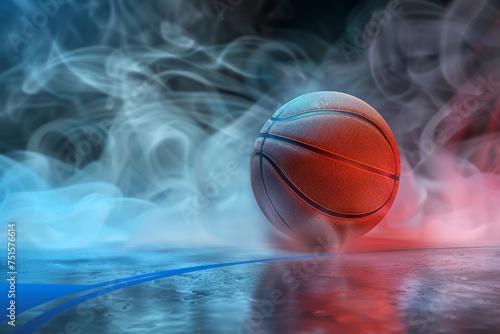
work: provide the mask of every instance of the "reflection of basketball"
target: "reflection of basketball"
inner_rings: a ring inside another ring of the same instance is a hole
[[[346,94],[334,92],[316,92],[297,97],[280,108],[264,126],[255,143],[251,164],[251,177],[253,190],[258,203],[265,215],[276,227],[289,236],[311,242],[323,242],[318,239],[340,242],[346,238],[362,235],[374,227],[385,216],[393,202],[399,185],[400,163],[396,141],[389,127],[380,115],[369,105],[357,98]]]

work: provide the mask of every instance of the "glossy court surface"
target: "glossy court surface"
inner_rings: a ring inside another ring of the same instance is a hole
[[[230,248],[168,249],[157,251],[97,252],[75,253],[47,251],[32,254],[23,263],[25,273],[19,286],[19,304],[28,308],[18,316],[17,333],[60,333],[62,328],[75,333],[306,333],[498,333],[500,329],[500,247],[483,247],[366,252],[324,256],[270,252],[252,252]],[[2,333],[12,331],[3,323]],[[54,282],[42,289],[37,285]],[[51,258],[51,262],[42,262],[42,258]]]

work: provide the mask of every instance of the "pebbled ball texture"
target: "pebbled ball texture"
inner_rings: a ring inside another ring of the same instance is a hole
[[[311,243],[342,244],[346,239],[360,236],[376,226],[388,212],[394,200],[399,186],[400,162],[396,141],[388,125],[377,111],[361,100],[348,94],[324,91],[306,94],[298,97],[283,105],[264,126],[255,142],[251,160],[251,179],[254,195],[264,214],[274,226],[290,237]]]

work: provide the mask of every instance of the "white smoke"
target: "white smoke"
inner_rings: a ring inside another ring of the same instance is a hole
[[[62,248],[118,244],[185,243],[265,244],[273,229],[255,204],[249,181],[250,148],[261,126],[282,104],[300,94],[317,90],[336,90],[358,96],[372,105],[384,116],[396,135],[405,164],[400,192],[388,217],[370,235],[386,239],[428,240],[461,243],[498,239],[500,185],[497,167],[499,115],[493,117],[498,94],[482,95],[481,101],[464,111],[456,105],[471,105],[470,96],[496,89],[483,83],[500,81],[497,73],[498,29],[492,28],[498,10],[488,1],[472,3],[459,0],[445,8],[425,1],[400,1],[400,10],[390,14],[365,46],[355,46],[353,36],[368,27],[360,17],[353,18],[341,39],[333,43],[296,30],[288,40],[258,36],[251,13],[239,14],[246,6],[224,13],[224,22],[209,4],[199,1],[155,1],[142,5],[129,1],[89,1],[84,4],[74,1],[61,8],[51,24],[21,48],[18,64],[1,74],[0,118],[17,131],[6,130],[10,138],[26,139],[25,148],[6,140],[0,162],[3,218],[18,223],[20,240],[31,246]],[[357,49],[346,58],[345,43]],[[389,7],[376,7],[379,14]]]

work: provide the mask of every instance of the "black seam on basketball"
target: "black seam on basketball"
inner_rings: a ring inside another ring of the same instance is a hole
[[[299,237],[301,236],[286,222],[286,221],[279,213],[277,209],[275,207],[268,193],[267,188],[265,184],[263,176],[262,162],[262,158],[260,155],[260,170],[262,185],[263,185],[266,196],[271,206],[280,219],[284,225],[288,227],[292,232],[293,233]],[[266,138],[263,138],[261,145],[260,152],[257,152],[254,156],[261,152],[263,152],[263,148],[266,140]],[[274,124],[272,121],[266,133],[268,133]],[[278,118],[286,109],[287,108],[282,108],[284,109],[278,114]]]
[[[314,110],[308,111],[307,112],[287,117],[279,118],[272,117],[271,120],[277,122],[286,121],[300,118],[312,115],[321,114],[341,114],[353,116],[366,122],[377,128],[386,139],[388,141],[389,141],[386,135],[382,129],[374,122],[368,118],[353,112],[343,110],[323,109],[318,109]]]
[[[317,203],[311,199],[293,184],[281,170],[277,164],[268,156],[260,151],[256,154],[268,161],[278,174],[281,178],[293,192],[309,205],[318,210],[328,215],[340,218],[361,218],[369,216],[376,213],[386,205],[392,196],[397,182],[394,182],[393,189],[390,196],[388,198],[380,207],[372,211],[366,213],[360,214],[344,214],[327,209]]]
[[[262,162],[262,156],[261,156],[258,151],[253,157],[254,157],[259,154],[260,162],[259,160],[260,168],[260,172],[262,184],[267,199],[272,208],[279,218],[285,227],[286,226],[294,234],[300,237],[300,236],[286,221],[280,214],[274,205],[268,193],[266,185],[264,181],[263,175]]]
[[[313,146],[284,137],[279,136],[266,133],[264,134],[260,133],[259,137],[272,139],[281,142],[287,143],[307,150],[349,166],[361,169],[365,171],[389,178],[398,182],[399,178],[397,175],[385,171],[344,157]]]
[[[280,118],[278,117],[283,113],[281,112],[277,117],[273,117],[270,119],[274,122],[277,122],[290,120],[317,114],[327,114],[332,113],[349,115],[357,118],[369,123],[377,129],[384,137],[393,151],[393,155],[396,168],[397,170],[398,166],[396,155],[396,152],[394,148],[389,139],[383,130],[374,122],[368,118],[350,111],[333,109],[309,109],[308,111],[288,117]],[[266,133],[269,133],[269,131],[272,126],[272,123],[270,127]]]

